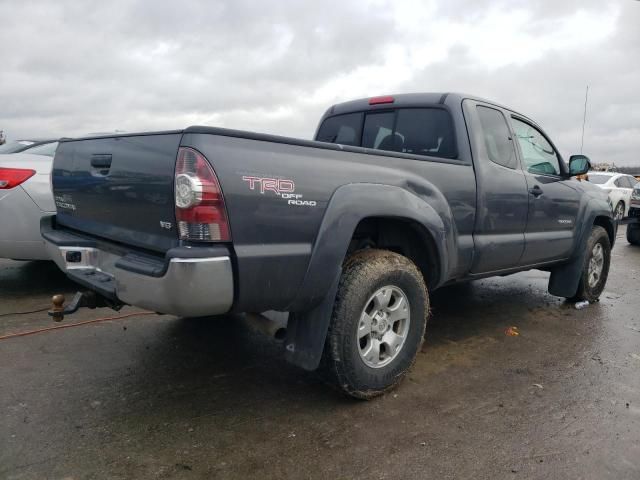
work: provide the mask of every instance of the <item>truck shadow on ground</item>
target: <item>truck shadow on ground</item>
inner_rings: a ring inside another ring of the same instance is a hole
[[[330,403],[351,401],[326,388],[319,374],[301,370],[287,363],[283,358],[281,345],[262,335],[248,330],[232,316],[218,318],[176,319],[167,323],[160,334],[148,339],[148,345],[133,363],[138,365],[132,379],[142,383],[148,392],[167,386],[172,385],[165,393],[171,396],[179,390],[216,399],[217,408],[225,404],[230,408],[244,397],[276,397],[294,401],[312,394],[317,401]],[[534,309],[544,308],[563,316],[561,302],[545,293],[546,283],[535,277],[531,280],[462,285],[437,291],[432,300],[432,317],[428,325],[426,347],[462,342],[473,337],[504,336],[503,329],[517,320],[521,327]]]
[[[489,335],[513,325],[521,325],[531,320],[532,315],[538,313],[555,317],[564,316],[571,305],[558,297],[554,297],[547,293],[548,273],[536,271],[502,278],[495,278],[456,285],[439,289],[431,295],[431,314],[427,327],[426,335],[429,344],[434,345],[464,340],[476,336]]]
[[[26,262],[20,261],[6,261],[7,265],[2,265],[0,272],[0,291],[2,296],[21,297],[30,297],[36,295],[52,295],[56,293],[69,293],[77,291],[79,287],[73,282],[51,261],[30,261]]]

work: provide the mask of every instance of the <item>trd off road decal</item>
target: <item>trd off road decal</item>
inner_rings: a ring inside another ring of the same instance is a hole
[[[283,199],[287,200],[288,205],[297,206],[308,206],[315,207],[318,202],[311,200],[304,200],[302,194],[295,193],[295,184],[293,180],[278,178],[274,178],[251,176],[242,176],[242,180],[247,182],[250,190],[257,191],[261,194],[275,194]]]

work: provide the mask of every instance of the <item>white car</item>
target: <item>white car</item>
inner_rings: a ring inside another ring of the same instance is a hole
[[[617,221],[627,216],[631,201],[631,196],[633,189],[638,182],[633,176],[621,173],[607,172],[588,172],[588,178],[589,182],[593,183],[607,191],[614,210],[614,216]]]
[[[52,166],[53,157],[43,152],[43,154],[23,153],[0,155],[0,258],[8,258],[20,260],[45,260],[49,259],[44,247],[44,243],[40,235],[40,220],[42,216],[55,213],[55,206],[50,186],[50,174]]]

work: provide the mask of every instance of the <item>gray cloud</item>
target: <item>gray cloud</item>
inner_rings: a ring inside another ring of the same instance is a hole
[[[583,1],[552,2],[451,0],[446,2],[341,1],[305,2],[293,1],[172,1],[52,2],[0,0],[3,25],[0,31],[0,127],[11,137],[30,135],[76,135],[92,131],[164,129],[203,123],[296,136],[311,137],[320,115],[330,104],[359,96],[408,91],[462,91],[483,96],[508,105],[538,120],[566,155],[579,149],[585,85],[591,86],[584,152],[598,161],[614,161],[618,164],[640,163],[640,101],[637,91],[640,80],[640,2],[629,0],[615,2]],[[521,22],[514,30],[509,23]]]

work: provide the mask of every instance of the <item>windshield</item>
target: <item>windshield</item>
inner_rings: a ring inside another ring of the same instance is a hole
[[[52,157],[54,157],[59,142],[52,142],[48,143],[29,148],[23,152],[27,153],[41,155]]]
[[[36,142],[25,140],[17,140],[15,141],[8,142],[3,145],[0,145],[0,154],[5,154],[16,153],[25,150]]]
[[[595,174],[589,173],[588,176],[588,181],[595,184],[599,184],[599,185],[607,183],[612,177],[607,175]]]

